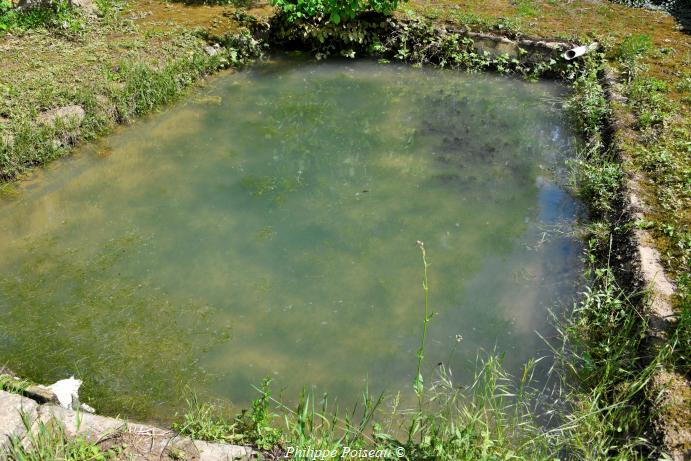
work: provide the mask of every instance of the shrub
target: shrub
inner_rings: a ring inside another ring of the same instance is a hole
[[[374,12],[389,15],[398,7],[398,0],[272,0],[272,4],[280,8],[290,21],[299,20],[305,18],[327,18],[331,22],[338,24],[344,21],[354,19],[358,14],[366,12]]]
[[[13,7],[12,1],[6,0],[0,0],[0,32],[15,30],[23,30],[37,28],[46,28],[63,29],[73,33],[80,32],[83,28],[83,24],[77,10],[66,0],[59,0],[44,6],[27,10],[19,10]]]

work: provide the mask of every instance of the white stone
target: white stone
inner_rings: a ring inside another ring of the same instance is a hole
[[[79,403],[78,391],[82,383],[81,380],[76,379],[72,376],[71,378],[60,380],[46,388],[50,390],[56,395],[60,404],[63,408],[70,409],[79,408]]]

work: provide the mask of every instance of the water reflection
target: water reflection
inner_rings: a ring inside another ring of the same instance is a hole
[[[161,420],[171,418],[180,390],[189,384],[205,397],[220,397],[243,406],[255,395],[251,385],[270,375],[287,397],[295,397],[304,384],[312,384],[347,403],[358,396],[366,381],[373,390],[406,388],[412,379],[422,311],[421,264],[415,240],[424,240],[431,256],[431,305],[438,314],[431,325],[427,357],[428,372],[442,362],[462,381],[470,378],[478,349],[503,351],[510,371],[546,349],[535,332],[549,332],[548,309],[571,297],[578,272],[578,244],[566,235],[577,214],[577,203],[559,186],[564,159],[573,154],[575,144],[561,114],[552,107],[564,90],[554,83],[531,84],[507,78],[361,62],[308,63],[278,59],[245,72],[220,77],[189,101],[122,131],[65,162],[57,163],[24,184],[18,198],[0,205],[0,325],[0,352],[10,367],[44,382],[80,372],[99,410]]]

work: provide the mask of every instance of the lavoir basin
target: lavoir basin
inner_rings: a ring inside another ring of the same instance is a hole
[[[562,110],[566,88],[557,82],[530,83],[516,78],[362,61],[316,62],[284,57],[269,60],[244,71],[216,76],[182,102],[127,127],[22,180],[0,200],[0,359],[13,371],[44,384],[73,375],[83,378],[82,396],[100,412],[160,422],[170,422],[188,390],[238,409],[247,405],[264,377],[272,377],[274,392],[288,404],[295,402],[304,386],[348,406],[364,391],[411,392],[424,313],[421,254],[416,242],[423,241],[428,254],[431,319],[423,373],[431,379],[440,363],[461,383],[469,383],[479,355],[502,354],[508,371],[516,373],[529,358],[547,355],[552,313],[568,308],[579,285],[581,244],[572,236],[580,207],[564,185],[568,159],[574,157],[579,142]]]

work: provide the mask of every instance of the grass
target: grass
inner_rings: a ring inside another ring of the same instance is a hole
[[[0,33],[5,32],[21,32],[29,29],[42,28],[48,28],[69,33],[79,33],[83,27],[83,21],[79,11],[71,5],[68,1],[62,0],[54,2],[42,7],[23,11],[17,10],[12,8],[12,2],[5,0],[0,0]]]
[[[588,254],[588,274],[592,280],[591,286],[583,295],[582,301],[563,324],[562,333],[568,347],[560,351],[561,365],[580,384],[571,400],[583,404],[575,407],[570,418],[584,410],[590,416],[579,419],[584,426],[578,433],[578,449],[585,458],[640,459],[660,455],[651,428],[654,420],[661,415],[651,413],[651,402],[658,400],[652,382],[655,374],[662,369],[674,369],[683,357],[688,357],[687,333],[689,321],[682,319],[667,340],[653,350],[647,342],[647,293],[633,292],[617,283],[617,277],[626,279],[628,274],[618,261],[619,242],[628,241],[633,226],[642,224],[627,222],[621,212],[624,172],[621,158],[616,158],[602,146],[602,136],[591,134],[586,152],[572,163],[574,189],[589,206],[592,222],[587,226]],[[662,88],[648,78],[629,74],[625,84],[630,96],[629,105],[637,110],[639,129],[645,120],[647,128],[664,125],[664,116],[656,117],[643,115],[659,112],[662,103],[655,91]],[[589,87],[597,85],[597,72],[586,75],[592,82],[577,89],[573,101],[587,101],[569,105],[582,126],[589,126],[592,120],[602,117],[598,95]]]
[[[616,459],[631,460],[662,456],[649,432],[651,416],[647,409],[648,383],[671,350],[664,347],[652,361],[641,354],[646,325],[638,297],[631,297],[617,284],[612,270],[601,266],[590,245],[587,253],[590,257],[590,283],[572,312],[558,323],[562,345],[553,349],[558,361],[553,373],[559,385],[554,389],[537,389],[532,386],[532,374],[536,361],[528,362],[519,379],[505,374],[500,357],[490,355],[478,360],[477,372],[473,384],[466,388],[457,385],[452,374],[441,368],[430,386],[423,387],[419,374],[412,387],[418,397],[418,406],[404,409],[399,395],[373,397],[365,390],[361,404],[343,415],[329,406],[328,397],[304,393],[294,410],[271,398],[267,382],[259,389],[260,395],[249,410],[230,420],[216,407],[193,398],[188,400],[189,407],[174,428],[183,434],[208,440],[249,444],[276,457],[287,453],[294,459],[314,459],[315,452],[325,459],[342,459],[345,452],[374,451],[383,459],[430,460],[552,460],[568,452],[569,459],[586,460]],[[424,348],[424,327],[430,319],[426,305],[421,342]],[[425,268],[424,286],[428,285],[427,264]],[[424,354],[418,352],[418,367]]]
[[[633,118],[632,128],[622,128],[620,144],[628,158],[625,163],[602,151],[601,126],[611,112],[597,78],[600,71],[596,61],[576,79],[574,96],[568,104],[590,142],[573,164],[573,184],[590,208],[593,221],[588,227],[589,287],[569,318],[559,321],[564,346],[555,350],[559,359],[561,390],[551,414],[556,422],[548,431],[535,422],[536,404],[542,397],[530,389],[530,365],[517,384],[502,370],[499,358],[487,357],[479,366],[475,384],[466,390],[455,387],[452,375],[443,372],[424,388],[419,379],[419,408],[402,409],[395,396],[385,401],[364,393],[362,406],[342,415],[326,399],[304,394],[297,408],[289,409],[272,399],[267,383],[247,413],[231,418],[215,406],[189,398],[189,407],[175,429],[201,439],[252,444],[267,451],[313,447],[341,451],[346,447],[395,450],[403,448],[408,459],[552,459],[565,453],[575,459],[641,459],[658,455],[650,433],[649,382],[655,369],[669,366],[689,375],[691,353],[689,196],[691,139],[691,73],[691,54],[684,44],[688,37],[676,29],[672,19],[653,12],[588,1],[496,0],[443,0],[435,3],[411,1],[406,6],[418,16],[481,30],[601,43],[604,58],[620,71],[627,100],[613,108]],[[238,46],[215,60],[203,53],[204,40],[198,34],[153,22],[146,27],[124,17],[122,5],[100,1],[102,17],[87,19],[58,3],[55,10],[24,14],[9,13],[6,2],[0,4],[0,30],[12,30],[0,40],[0,175],[5,181],[67,153],[75,142],[92,139],[118,123],[133,119],[175,99],[197,79],[241,55]],[[675,330],[653,358],[647,357],[642,343],[646,319],[642,309],[645,293],[630,293],[617,283],[610,249],[634,224],[652,231],[664,263],[678,285],[674,303],[680,317]],[[633,171],[645,174],[646,219],[637,223],[621,222],[616,214],[624,175]],[[68,104],[81,104],[88,114],[81,127],[37,125],[38,112]],[[417,365],[424,357],[424,338]],[[137,0],[131,10],[137,14]]]
[[[380,454],[380,459],[433,460],[554,459],[558,447],[553,434],[543,431],[535,421],[535,402],[529,398],[528,386],[533,364],[528,364],[519,386],[503,369],[499,358],[491,356],[480,362],[473,385],[466,389],[458,387],[451,374],[443,371],[419,394],[419,407],[401,409],[398,395],[386,401],[382,395],[377,397],[363,391],[361,404],[342,414],[338,408],[331,408],[328,397],[303,393],[296,408],[290,408],[272,398],[267,386],[260,388],[260,395],[249,410],[234,419],[228,419],[220,408],[192,399],[188,400],[189,408],[174,428],[183,434],[215,441],[249,444],[265,452],[278,456],[288,454],[293,459],[314,459],[313,452],[324,454],[323,459],[334,460],[371,450]]]
[[[609,156],[604,155],[597,149],[590,147],[580,151],[577,158],[569,162],[572,170],[572,184],[580,189],[580,195],[584,198],[591,208],[596,208],[611,211],[614,206],[613,202],[617,195],[623,174],[621,166]]]
[[[258,390],[260,395],[247,410],[234,418],[229,418],[220,407],[199,401],[194,394],[187,400],[188,409],[172,427],[183,435],[210,441],[248,444],[274,456],[286,455],[294,459],[324,459],[362,458],[359,453],[376,453],[380,459],[434,460],[519,459],[551,459],[559,448],[534,420],[535,408],[528,387],[535,362],[527,364],[519,385],[504,371],[499,358],[490,355],[480,363],[473,384],[467,388],[458,387],[451,374],[442,369],[430,386],[423,386],[422,367],[427,329],[430,320],[428,264],[424,244],[418,242],[422,257],[423,269],[424,311],[420,348],[417,353],[417,372],[412,388],[418,399],[418,408],[401,409],[399,393],[386,403],[383,394],[376,397],[364,390],[361,404],[342,414],[337,407],[332,409],[327,395],[320,397],[304,391],[295,410],[272,398],[267,379]]]
[[[656,452],[649,430],[651,420],[647,408],[646,391],[653,374],[662,362],[664,354],[649,362],[642,347],[645,339],[646,322],[636,303],[617,284],[611,270],[605,267],[595,269],[592,283],[569,319],[564,322],[563,336],[569,346],[560,351],[561,364],[574,385],[569,400],[572,408],[565,416],[566,420],[575,424],[574,436],[570,448],[580,454],[579,459],[644,459]]]
[[[652,47],[652,41],[651,37],[645,34],[637,34],[626,37],[619,46],[617,55],[617,59],[620,63],[624,74],[627,78],[629,82],[640,72],[646,68],[641,63],[641,59],[645,54],[649,52]]]
[[[12,178],[32,166],[42,164],[65,154],[80,139],[91,139],[109,130],[117,123],[130,121],[176,99],[199,78],[230,63],[231,59],[237,59],[237,50],[209,57],[201,48],[199,39],[188,33],[180,36],[188,49],[187,55],[178,57],[171,56],[167,63],[161,67],[142,62],[122,61],[104,73],[105,78],[101,78],[95,95],[92,89],[75,88],[73,93],[66,95],[63,102],[83,106],[87,115],[79,127],[64,122],[53,125],[37,125],[31,116],[27,117],[25,108],[9,107],[10,121],[5,128],[9,133],[11,141],[0,143],[0,177]],[[35,95],[27,101],[36,100]]]
[[[13,376],[5,374],[0,374],[0,390],[8,392],[20,394],[28,388],[32,383],[26,380],[17,378]]]
[[[441,367],[429,386],[424,387],[420,369],[423,358],[427,324],[431,320],[427,295],[425,300],[420,349],[417,354],[418,371],[412,389],[418,397],[418,406],[411,408],[402,407],[401,395],[372,397],[365,389],[361,405],[342,415],[329,405],[328,397],[304,393],[294,410],[272,398],[266,380],[252,407],[233,420],[224,415],[220,408],[199,401],[195,398],[188,399],[188,408],[174,428],[183,434],[208,440],[250,444],[272,456],[290,455],[294,459],[334,459],[343,459],[346,453],[374,452],[382,459],[431,460],[553,460],[568,452],[569,459],[588,460],[612,459],[629,460],[661,456],[648,432],[651,417],[647,410],[647,384],[670,350],[666,349],[650,362],[640,354],[646,326],[645,318],[639,311],[639,299],[630,297],[618,286],[611,269],[600,266],[591,244],[587,253],[590,263],[590,282],[581,299],[567,317],[559,321],[562,345],[554,350],[558,365],[553,372],[558,385],[554,390],[533,388],[532,373],[537,361],[529,361],[518,379],[507,374],[502,367],[501,358],[493,355],[478,359],[475,379],[469,387],[458,386],[450,372]],[[428,294],[429,278],[425,247],[419,242],[423,260],[423,290]]]
[[[28,434],[26,442],[15,436],[10,437],[8,447],[3,454],[3,459],[10,461],[104,461],[116,459],[120,451],[117,447],[104,450],[95,443],[89,442],[81,437],[68,437],[63,426],[55,418],[45,423],[40,421],[32,431],[32,422],[28,414],[22,413],[22,421]]]
[[[230,422],[227,417],[214,405],[204,402],[200,402],[197,395],[188,390],[189,396],[186,400],[187,410],[181,417],[179,421],[175,422],[172,426],[173,430],[191,437],[195,439],[227,443],[233,443],[241,440],[241,436],[235,436],[236,425]]]
[[[209,56],[203,48],[208,44],[199,31],[175,28],[171,30],[145,30],[124,17],[122,4],[104,0],[99,2],[101,17],[74,16],[81,24],[77,32],[56,28],[45,22],[27,22],[26,15],[35,13],[11,11],[25,27],[16,22],[5,32],[0,31],[0,58],[3,62],[0,72],[0,180],[11,180],[25,171],[67,154],[75,144],[92,139],[107,132],[119,123],[130,121],[175,99],[200,78],[223,67],[239,65],[260,52],[256,42],[242,37],[229,38],[215,56]],[[78,105],[84,108],[86,115],[79,127],[65,123],[45,124],[37,120],[41,112],[66,105]],[[63,21],[58,10],[49,14],[57,21]]]

